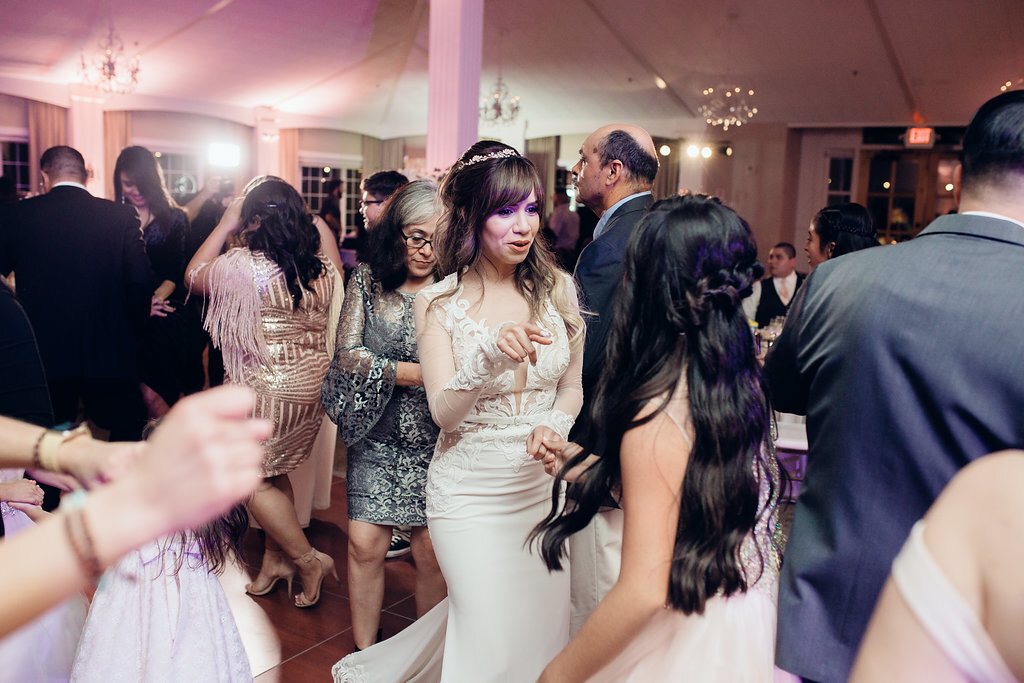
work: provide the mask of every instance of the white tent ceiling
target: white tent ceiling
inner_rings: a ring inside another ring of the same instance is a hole
[[[960,124],[1005,81],[1024,78],[1024,2],[1020,0],[747,0],[724,4],[683,0],[486,0],[482,87],[493,84],[500,64],[510,89],[521,97],[527,136],[587,132],[601,123],[617,120],[641,123],[658,135],[677,138],[704,125],[695,115],[702,88],[727,80],[755,89],[760,121],[804,125],[905,125],[917,118],[928,124]],[[385,137],[426,133],[429,2],[418,0],[108,0],[114,23],[128,50],[140,52],[141,78],[137,93],[124,107],[240,113],[264,105],[312,123]],[[108,23],[104,0],[12,0],[4,5],[0,52],[0,93],[23,89],[27,82],[54,88],[75,81],[81,49],[92,49]],[[657,89],[655,76],[663,78],[669,88]]]

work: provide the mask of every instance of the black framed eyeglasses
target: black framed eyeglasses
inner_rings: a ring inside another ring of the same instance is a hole
[[[417,250],[421,249],[425,246],[430,245],[432,249],[432,244],[433,240],[425,238],[419,235],[403,235],[403,240],[408,247]]]
[[[364,208],[370,205],[381,204],[387,200],[360,200],[360,207]]]

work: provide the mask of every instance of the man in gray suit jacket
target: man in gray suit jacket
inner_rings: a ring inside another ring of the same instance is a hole
[[[915,239],[904,244],[854,253],[821,264],[803,285],[791,307],[783,333],[767,357],[765,369],[776,409],[806,413],[809,442],[807,471],[785,556],[780,589],[776,663],[785,670],[812,681],[846,681],[871,613],[894,558],[913,526],[961,466],[996,450],[1024,447],[1024,359],[1019,341],[1024,317],[1024,150],[1024,90],[1000,95],[981,107],[964,136],[962,162],[953,179],[960,214],[939,217]]]
[[[580,150],[580,158],[572,170],[578,198],[599,216],[593,240],[581,253],[574,274],[583,296],[583,307],[588,310],[583,369],[584,403],[571,438],[575,437],[586,424],[603,358],[617,293],[623,280],[625,250],[633,229],[654,201],[650,191],[659,166],[653,140],[644,129],[629,124],[609,124],[589,135]],[[587,528],[570,538],[572,595],[571,632],[575,633],[614,583],[618,573],[620,557],[622,511],[613,507],[603,508]]]

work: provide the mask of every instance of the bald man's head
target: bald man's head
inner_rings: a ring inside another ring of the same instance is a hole
[[[628,124],[610,124],[600,128],[586,138],[580,152],[580,161],[572,168],[580,198],[589,206],[600,213],[630,194],[650,190],[659,166],[653,140],[645,130],[637,126]]]

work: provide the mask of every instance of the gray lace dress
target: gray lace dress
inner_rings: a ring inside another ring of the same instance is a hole
[[[340,318],[335,354],[322,387],[321,397],[325,411],[338,426],[340,436],[348,447],[347,484],[348,515],[350,519],[378,524],[410,526],[426,525],[424,489],[427,471],[439,432],[431,417],[423,387],[396,386],[397,361],[419,363],[413,313],[414,294],[384,290],[365,264],[359,264],[350,277]]]

